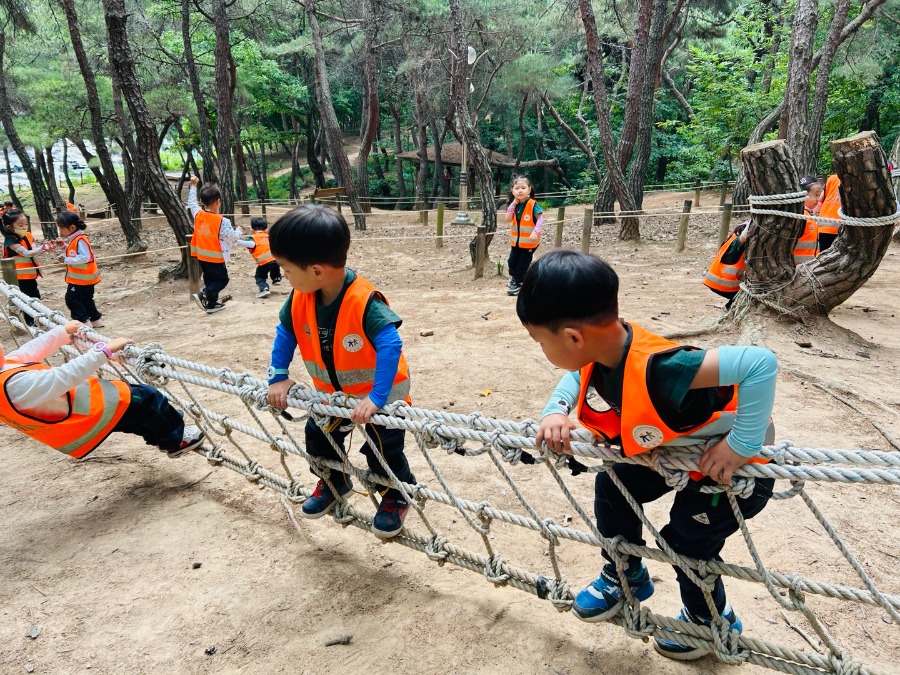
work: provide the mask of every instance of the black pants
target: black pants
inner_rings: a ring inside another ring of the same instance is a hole
[[[219,293],[229,284],[229,277],[225,263],[216,263],[199,260],[204,285],[203,294],[208,304],[213,305],[218,302]]]
[[[270,290],[267,281],[267,277],[272,279],[272,283],[281,280],[281,271],[277,261],[272,261],[263,265],[258,265],[255,274],[255,281],[260,291]]]
[[[711,290],[718,295],[727,299],[727,302],[725,306],[726,310],[730,308],[733,302],[739,291],[723,291],[716,289],[711,288]]]
[[[69,284],[65,296],[65,302],[71,313],[71,319],[84,322],[89,320],[94,321],[99,320],[102,316],[95,304],[94,299],[95,285],[81,285]]]
[[[18,282],[20,290],[26,295],[32,298],[41,299],[41,297],[37,283],[37,279],[19,279]],[[29,326],[34,326],[34,318],[26,312],[23,312],[25,323]]]
[[[659,531],[664,540],[679,554],[701,560],[721,560],[720,554],[727,538],[739,528],[726,494],[703,494],[696,489],[702,484],[715,484],[705,477],[701,482],[691,481],[688,487],[676,493],[674,503],[670,511],[670,521]],[[603,472],[596,475],[594,508],[599,530],[607,539],[622,535],[626,541],[638,545],[644,545],[641,522],[607,474]],[[648,467],[621,463],[613,465],[613,471],[639,504],[649,503],[672,491],[662,476]],[[696,617],[709,618],[710,613],[701,591],[679,568],[675,567],[683,604]],[[762,511],[772,494],[774,479],[757,479],[754,492],[748,499],[737,499],[743,516],[747,520]],[[716,576],[712,595],[720,614],[726,605],[724,586],[720,576]],[[629,560],[629,565],[636,563],[638,559],[632,556]],[[603,557],[610,560],[607,552],[603,551]]]
[[[370,471],[380,476],[384,476],[384,471],[375,452],[380,450],[386,463],[401,482],[412,484],[416,482],[404,453],[405,431],[401,429],[391,429],[367,423],[365,427],[367,435],[380,447],[374,449],[366,442],[360,450],[366,457]],[[337,461],[342,461],[321,430],[312,419],[308,419],[305,430],[306,451],[311,455]],[[330,476],[332,483],[338,488],[348,480],[346,475],[332,469]],[[335,430],[330,433],[342,450],[348,433]],[[403,498],[398,490],[389,489],[384,497]],[[342,420],[342,423],[349,423],[349,420]]]
[[[142,385],[130,385],[132,397],[131,401],[124,414],[112,430],[141,436],[148,445],[155,446],[165,450],[173,450],[178,448],[182,442],[185,425],[181,413],[171,405],[162,393],[151,386]]]
[[[818,238],[818,244],[820,253],[823,252],[830,247],[838,236],[838,234],[823,233],[819,233]]]
[[[514,246],[510,250],[508,261],[508,269],[510,277],[513,280],[519,285],[523,283],[525,275],[532,262],[536,248],[527,249]]]

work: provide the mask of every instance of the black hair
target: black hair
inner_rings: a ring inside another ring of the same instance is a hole
[[[529,268],[518,296],[516,310],[522,324],[543,327],[555,332],[567,324],[576,323],[586,323],[600,325],[618,319],[618,308],[617,297],[619,285],[618,276],[609,264],[595,256],[569,250],[558,249],[544,255]]]
[[[209,206],[215,202],[221,200],[221,192],[218,186],[214,184],[209,183],[201,186],[198,192],[199,201],[205,206]]]
[[[324,206],[316,204],[300,206],[282,216],[272,226],[269,237],[270,249],[274,256],[285,259],[303,269],[316,264],[321,264],[336,267],[345,267],[351,237],[347,222],[341,214]]]
[[[535,190],[528,177],[523,175],[517,175],[513,177],[510,183],[510,190],[507,196],[509,204],[514,200],[514,196],[512,192],[512,189],[519,180],[523,180],[527,182],[530,189],[529,196],[530,199],[535,199]]]
[[[57,214],[56,221],[57,225],[63,227],[70,227],[74,226],[79,230],[85,230],[87,226],[85,222],[80,219],[79,215],[70,211],[64,211]]]
[[[257,217],[252,219],[250,224],[252,230],[259,231],[263,231],[267,229],[268,225],[266,219],[262,217]]]
[[[806,176],[800,179],[800,186],[802,190],[808,193],[812,187],[814,185],[818,183],[824,185],[817,176]]]
[[[3,204],[4,207],[11,208],[15,206],[14,202],[10,201],[4,201]]]
[[[9,209],[2,214],[2,224],[4,228],[11,232],[16,221],[24,215],[23,211],[16,209]]]

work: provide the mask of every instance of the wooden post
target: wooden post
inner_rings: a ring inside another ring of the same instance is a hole
[[[423,209],[420,213],[420,219],[423,226],[427,227],[429,223],[429,213],[427,209]]]
[[[554,244],[556,249],[562,247],[562,239],[565,216],[565,206],[563,206],[558,208],[557,216],[555,240]]]
[[[695,180],[694,189],[695,196],[694,203],[699,209],[701,206],[701,182],[699,178]]]
[[[437,209],[437,216],[436,233],[437,235],[436,248],[443,248],[444,216],[444,210],[445,206],[443,202],[439,202]]]
[[[475,279],[483,278],[484,274],[484,268],[486,248],[486,226],[480,223],[477,228]]]
[[[262,215],[265,218],[267,215],[267,210],[265,197],[260,200],[261,205],[261,209]]]
[[[723,208],[721,219],[719,234],[719,247],[723,244],[729,235],[731,225],[733,206],[732,202],[726,202]]]
[[[188,251],[187,260],[187,266],[189,286],[189,294],[192,296],[200,291],[201,287],[200,282],[200,270],[198,262],[198,259],[191,256]]]
[[[680,253],[684,251],[692,204],[692,200],[685,200],[683,207],[676,248],[676,252]]]
[[[0,260],[0,267],[2,267],[2,273],[3,281],[12,286],[19,287],[16,269],[16,264],[14,258],[9,258]]]
[[[724,179],[721,186],[720,199],[720,207],[724,207],[726,202],[729,185],[728,179]]]
[[[593,207],[587,207],[584,211],[583,228],[582,232],[581,251],[584,253],[589,253],[590,247],[590,239],[593,220]]]

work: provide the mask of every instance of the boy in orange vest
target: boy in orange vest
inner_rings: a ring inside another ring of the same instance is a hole
[[[39,363],[73,340],[72,336],[84,325],[78,321],[71,321],[34,338],[6,356],[0,345],[0,421],[37,440],[74,458],[82,458],[91,452],[112,432],[124,432],[142,436],[147,444],[158,447],[173,459],[201,445],[204,436],[196,426],[185,425],[181,415],[158,390],[150,386],[102,379],[92,376],[98,369],[132,341],[121,337],[106,344],[98,342],[88,351],[60,366],[50,367]]]
[[[238,239],[236,243],[241,246],[246,247],[257,262],[257,266],[255,274],[255,282],[258,288],[257,298],[265,298],[271,293],[266,279],[271,278],[272,284],[277,285],[281,283],[282,279],[280,267],[271,252],[269,243],[268,226],[265,218],[259,217],[251,219],[252,233],[250,237]]]
[[[240,231],[233,227],[229,219],[219,213],[221,205],[221,192],[215,184],[206,184],[200,187],[198,204],[197,178],[192,176],[187,205],[194,218],[194,230],[190,244],[191,256],[197,258],[200,266],[205,288],[192,296],[200,308],[211,314],[222,310],[226,306],[219,301],[219,293],[227,286],[229,279],[226,264],[229,258],[231,247],[240,235]]]
[[[706,449],[688,486],[676,493],[668,524],[661,529],[661,536],[680,555],[701,560],[717,560],[727,538],[739,528],[728,500],[718,493],[701,493],[700,486],[730,483],[734,470],[756,458],[764,442],[771,442],[773,432],[769,418],[774,400],[777,360],[769,350],[760,347],[728,346],[707,350],[678,345],[618,317],[618,278],[612,268],[596,256],[558,249],[542,257],[528,272],[517,301],[517,315],[552,364],[567,371],[544,409],[536,441],[559,453],[571,453],[569,412],[575,408],[580,423],[601,439],[620,445],[626,457],[666,446],[704,445]],[[594,509],[600,534],[609,539],[620,537],[631,544],[644,545],[641,522],[608,474],[603,470],[596,475]],[[597,579],[577,595],[571,611],[581,620],[594,623],[615,617],[625,603],[622,582],[609,552],[601,552],[607,561]],[[661,474],[642,465],[618,463],[611,470],[641,506],[672,491]],[[676,566],[682,601],[681,619],[709,627],[713,615],[701,590]],[[625,577],[635,598],[645,601],[655,590],[648,571],[640,556],[627,556]],[[730,630],[742,631],[742,624],[728,602],[720,576],[707,577],[719,622],[727,622]],[[737,500],[745,519],[761,512],[771,496],[774,479],[757,479],[751,496]],[[671,659],[692,661],[708,651],[678,643],[675,635],[670,639],[654,639],[655,650]]]
[[[389,402],[403,400],[409,403],[409,372],[398,331],[402,321],[389,307],[386,298],[365,279],[345,266],[350,242],[350,230],[342,215],[321,205],[305,205],[286,213],[273,226],[270,237],[271,249],[293,290],[281,311],[268,372],[268,403],[277,408],[286,409],[289,390],[296,382],[287,375],[294,352],[298,348],[315,388],[326,393],[342,392],[357,399],[350,421],[365,425],[367,435],[379,446],[373,449],[367,441],[361,449],[373,474],[385,476],[382,460],[402,483],[416,484],[404,452],[405,431],[369,423],[372,415]],[[333,469],[325,474],[313,467],[314,475],[328,475],[339,494],[335,496],[326,482],[320,479],[312,496],[304,502],[301,511],[305,518],[320,518],[332,510],[338,499],[353,489],[349,475]],[[401,492],[391,487],[385,492],[373,521],[373,533],[380,538],[391,538],[400,532],[409,507]],[[310,417],[305,428],[306,449],[311,455],[340,462],[341,458],[317,424]],[[327,429],[342,450],[353,425],[342,426],[343,418],[335,418]]]

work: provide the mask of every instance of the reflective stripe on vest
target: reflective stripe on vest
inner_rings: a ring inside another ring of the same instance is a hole
[[[717,253],[704,277],[703,283],[708,287],[723,292],[737,292],[745,272],[746,266],[743,252],[736,263],[728,265],[721,262],[722,258],[737,237],[738,233],[732,233],[730,237],[724,242]]]
[[[678,431],[669,428],[661,418],[652,402],[648,386],[649,366],[656,356],[688,348],[649,332],[635,324],[630,324],[632,331],[632,341],[627,354],[623,374],[621,412],[614,410],[596,411],[586,400],[595,363],[591,363],[580,370],[581,386],[578,402],[578,420],[590,431],[611,441],[620,440],[622,449],[626,456],[632,456],[660,446],[695,444],[726,433],[732,426],[738,401],[735,387],[729,387],[732,395],[722,411],[714,411],[705,422],[692,428]],[[691,477],[697,479],[703,476],[697,472],[691,472]]]
[[[255,246],[251,253],[259,266],[260,266],[276,261],[270,250],[269,237],[268,232],[253,232],[251,236],[255,244]]]
[[[340,391],[355,397],[364,397],[371,392],[374,382],[376,359],[376,351],[366,335],[363,322],[366,309],[373,298],[388,302],[364,277],[357,276],[344,293],[335,326],[333,349],[335,383],[322,356],[316,314],[316,294],[294,292],[291,309],[293,328],[304,363],[316,389],[328,393]],[[387,401],[404,400],[410,404],[409,392],[410,388],[409,371],[405,356],[401,353],[397,371]]]
[[[84,457],[99,445],[109,434],[124,414],[131,400],[131,390],[127,383],[120,381],[110,381],[97,378],[90,378],[65,394],[68,405],[68,412],[58,419],[42,419],[35,414],[17,410],[9,398],[6,384],[17,374],[30,370],[48,370],[48,366],[41,364],[25,364],[0,373],[0,419],[21,432],[74,458]]]
[[[202,210],[196,214],[194,221],[194,231],[191,238],[190,247],[191,256],[195,257],[202,261],[218,263],[224,263],[225,260],[219,237],[223,216],[219,214],[215,214]]]
[[[525,204],[520,221],[516,217],[514,209],[510,233],[510,246],[526,249],[532,249],[537,247],[540,242],[540,234],[536,240],[528,239],[533,231],[535,224],[534,206],[538,203],[532,199],[528,199]]]
[[[812,259],[818,255],[818,241],[819,229],[816,220],[807,220],[804,226],[804,229],[796,244],[793,252],[795,264],[799,265]],[[810,213],[805,209],[807,215]]]
[[[99,269],[95,261],[93,252],[87,237],[83,234],[78,234],[68,243],[65,254],[67,258],[77,255],[77,243],[83,240],[89,251],[90,259],[88,263],[80,264],[67,264],[65,280],[67,284],[80,285],[96,285],[101,279]]]
[[[37,279],[39,264],[33,257],[21,256],[16,254],[10,247],[4,247],[4,258],[14,260],[16,268],[18,280],[24,280]],[[34,241],[30,232],[26,232],[22,238],[26,243],[25,248],[29,250],[34,248]]]
[[[839,190],[840,186],[840,181],[837,175],[833,174],[827,177],[824,193],[823,202],[818,215],[823,218],[840,219],[838,211],[841,206],[841,199]],[[837,235],[839,230],[838,226],[830,223],[818,223],[818,230],[819,234],[830,234]]]

